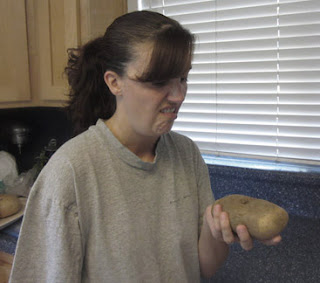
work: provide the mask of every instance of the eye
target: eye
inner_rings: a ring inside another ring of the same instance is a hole
[[[152,82],[152,86],[156,87],[160,87],[158,88],[166,86],[168,83],[168,81],[154,81],[156,82]]]
[[[187,83],[188,80],[187,77],[181,77],[180,80],[181,83]]]

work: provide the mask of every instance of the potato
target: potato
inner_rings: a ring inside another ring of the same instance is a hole
[[[247,227],[248,231],[253,238],[260,240],[268,240],[279,234],[287,225],[289,218],[288,213],[282,208],[275,204],[268,201],[247,196],[234,194],[235,195],[229,195],[218,200],[213,204],[221,204],[224,211],[228,213],[232,230],[236,233],[236,228],[240,223]],[[213,214],[213,207],[212,212]]]
[[[20,208],[21,210],[22,205],[20,201],[16,195],[4,194],[0,194],[0,218],[4,218],[19,212]]]

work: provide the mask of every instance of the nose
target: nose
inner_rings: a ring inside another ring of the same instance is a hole
[[[173,79],[169,85],[168,94],[168,100],[172,101],[173,102],[183,102],[185,98],[187,89],[186,85],[180,82],[180,79],[175,79],[174,81]]]

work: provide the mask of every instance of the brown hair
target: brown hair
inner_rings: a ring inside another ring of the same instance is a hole
[[[74,133],[78,134],[84,131],[91,125],[95,124],[98,118],[106,119],[110,118],[114,113],[116,108],[116,103],[114,95],[110,92],[104,81],[104,73],[108,70],[112,70],[122,77],[125,73],[127,64],[134,59],[134,48],[138,43],[153,42],[153,49],[149,66],[138,79],[143,82],[163,81],[180,76],[190,69],[192,56],[194,39],[192,34],[181,26],[178,22],[159,13],[148,11],[135,11],[119,17],[108,27],[104,35],[93,40],[87,43],[81,47],[68,50],[69,56],[68,64],[65,69],[70,87],[70,91],[69,95],[70,99],[66,108],[71,118],[74,125]]]

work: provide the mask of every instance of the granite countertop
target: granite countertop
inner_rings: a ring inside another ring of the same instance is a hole
[[[282,233],[282,241],[279,245],[270,247],[257,242],[252,250],[248,252],[242,250],[238,244],[231,244],[229,257],[221,269],[209,280],[202,282],[229,283],[254,283],[258,282],[283,283],[318,283],[320,276],[320,243],[318,239],[320,232],[320,173],[283,172],[266,170],[258,170],[243,168],[235,168],[224,166],[209,166],[210,175],[213,193],[217,199],[230,194],[242,194],[264,199],[271,201],[286,209],[289,214],[289,220],[288,225]]]
[[[1,251],[14,255],[21,226],[22,221],[22,217],[20,219],[0,231],[0,251]]]
[[[203,283],[213,282],[218,283],[254,283],[258,282],[269,283],[315,283],[319,282],[320,274],[319,268],[320,264],[320,243],[318,239],[320,231],[320,220],[290,215],[289,223],[285,230],[281,233],[282,237],[282,242],[276,246],[266,246],[257,241],[254,244],[254,248],[248,252],[241,249],[240,244],[232,244],[230,248],[230,253],[226,262],[210,280],[203,280]]]

